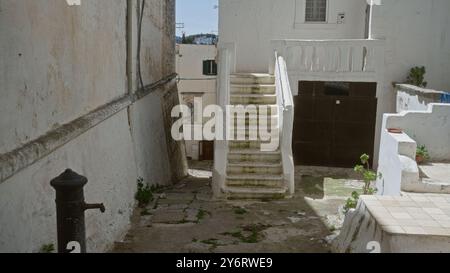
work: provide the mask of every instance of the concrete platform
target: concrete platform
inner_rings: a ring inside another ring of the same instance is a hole
[[[329,242],[334,238],[343,221],[342,216],[338,211],[352,192],[363,187],[355,182],[347,182],[351,170],[322,169],[303,167],[296,167],[296,191],[293,197],[289,199],[258,201],[226,201],[213,199],[211,188],[212,162],[195,162],[190,162],[190,176],[180,183],[165,189],[163,193],[155,194],[155,200],[144,209],[136,209],[132,222],[132,227],[122,241],[118,242],[112,252],[124,253],[325,253],[330,252]],[[330,178],[330,174],[337,179]]]
[[[431,183],[446,184],[450,185],[450,163],[430,163],[428,164],[419,166],[421,178],[423,182]]]
[[[362,196],[358,208],[347,215],[342,231],[334,245],[334,251],[341,252],[365,253],[370,252],[393,253],[425,253],[429,252],[450,253],[450,195],[444,194],[406,194],[401,197],[377,196]]]

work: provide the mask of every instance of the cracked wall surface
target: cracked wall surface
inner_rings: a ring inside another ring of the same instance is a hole
[[[127,95],[127,1],[117,0],[82,0],[80,5],[69,6],[65,1],[53,0],[38,1],[28,0],[0,0],[0,82],[2,98],[0,102],[0,156],[12,151],[120,97]],[[176,102],[171,94],[177,94],[176,84],[170,84],[164,88],[160,88],[70,141],[0,184],[0,252],[36,252],[44,244],[56,244],[55,192],[50,186],[49,181],[69,167],[87,177],[89,182],[85,190],[87,202],[105,202],[107,213],[86,212],[86,226],[88,251],[97,252],[109,249],[115,240],[121,240],[129,226],[129,219],[135,203],[136,180],[141,177],[149,184],[167,185],[185,174],[182,147],[180,143],[171,143],[167,134],[170,130],[171,120],[167,118],[167,112]],[[175,22],[175,0],[147,0],[142,30],[141,65],[144,85],[149,85],[175,72],[175,44],[174,40]],[[132,65],[133,92],[138,88],[137,67],[137,29],[138,0],[133,2]]]

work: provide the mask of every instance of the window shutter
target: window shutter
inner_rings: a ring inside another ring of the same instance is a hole
[[[209,71],[209,62],[210,61],[207,60],[203,61],[203,75],[209,75],[208,71],[209,73],[210,69]]]
[[[217,75],[217,63],[214,61],[212,61],[212,66],[213,70],[212,68],[212,73],[213,75]]]
[[[213,75],[217,75],[217,62],[216,64],[215,60],[206,60],[204,61],[203,62],[203,75],[211,76]]]

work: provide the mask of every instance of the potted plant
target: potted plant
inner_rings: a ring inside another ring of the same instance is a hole
[[[426,88],[428,84],[425,80],[426,68],[422,66],[423,67],[414,67],[410,70],[406,83],[420,87],[425,88]]]
[[[427,149],[425,145],[419,145],[416,152],[416,162],[419,164],[421,164],[425,162],[429,159],[429,154]]]

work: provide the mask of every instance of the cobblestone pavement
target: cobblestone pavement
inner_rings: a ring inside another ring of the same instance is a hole
[[[352,175],[347,170],[298,168],[296,176],[297,193],[290,199],[266,202],[222,201],[213,200],[211,189],[211,162],[191,162],[190,176],[180,183],[157,194],[155,200],[144,209],[136,209],[131,228],[123,242],[117,242],[113,252],[138,253],[165,253],[169,252],[182,253],[240,253],[244,252],[261,253],[273,252],[290,253],[318,253],[329,252],[329,239],[334,237],[342,221],[341,216],[338,211],[352,191],[361,186],[359,182],[353,182],[348,178]],[[336,177],[345,179],[325,178],[324,173]]]

